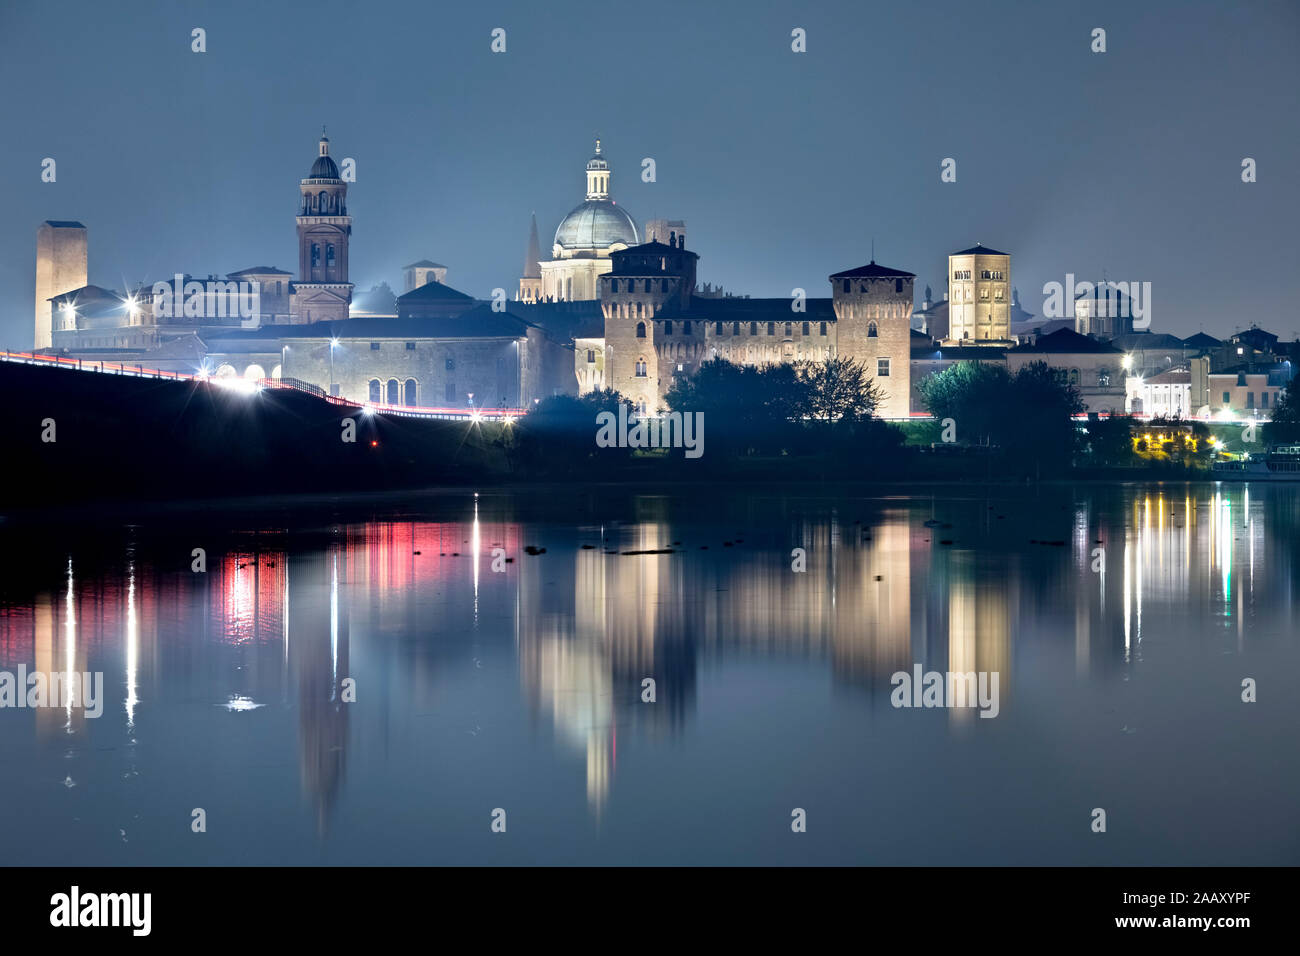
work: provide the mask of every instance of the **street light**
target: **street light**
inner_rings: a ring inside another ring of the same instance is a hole
[[[339,394],[338,385],[335,381],[334,366],[334,351],[340,342],[336,337],[332,337],[330,344],[330,395],[336,398]]]

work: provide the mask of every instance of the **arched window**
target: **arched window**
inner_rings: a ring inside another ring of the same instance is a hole
[[[740,323],[736,321],[733,321],[732,328],[732,335],[737,336],[740,334]]]
[[[775,335],[775,322],[767,322],[767,335],[771,336]]]
[[[1079,369],[1075,368],[1071,368],[1069,371],[1068,380],[1069,384],[1075,386],[1079,385],[1080,377]]]
[[[646,338],[646,327],[644,322],[638,322],[636,329],[636,338]]]
[[[792,323],[788,322],[785,325],[785,336],[789,337],[793,335],[793,328]]]
[[[407,379],[404,384],[404,404],[407,406],[417,406],[417,383],[415,379]]]
[[[688,320],[683,321],[683,335],[692,335],[692,323]]]
[[[758,322],[750,322],[750,335],[758,335]]]
[[[635,366],[635,373],[636,377],[647,377],[647,364],[645,359],[642,357],[637,359]]]
[[[318,243],[311,243],[311,266],[314,268],[319,266],[320,258],[320,249]]]
[[[380,380],[376,378],[369,381],[369,402],[378,403],[382,401],[382,388]]]
[[[327,194],[323,189],[318,196],[318,211],[321,215],[325,213],[327,206]]]
[[[327,268],[332,268],[335,263],[335,246],[331,243],[326,245],[326,262]]]
[[[573,280],[570,276],[566,281],[566,291],[565,296],[566,300],[572,300],[573,296]]]
[[[673,324],[671,320],[666,320],[664,323],[664,331],[665,335],[671,335],[673,331]]]
[[[802,336],[810,336],[810,322],[802,322]]]
[[[827,323],[823,321],[820,324],[820,335],[823,336],[827,335]]]
[[[386,403],[390,405],[398,405],[400,401],[399,390],[399,384],[398,380],[394,378],[387,381],[386,396]]]
[[[868,337],[878,337],[878,328],[876,322],[872,321],[869,324],[867,333]]]
[[[895,279],[896,293],[901,293],[903,290],[903,279]]]

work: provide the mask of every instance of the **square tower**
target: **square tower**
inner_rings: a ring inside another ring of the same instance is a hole
[[[88,285],[88,251],[86,226],[76,221],[46,221],[38,227],[35,296],[35,323],[34,348],[38,350],[52,348],[53,315],[50,299]]]
[[[610,272],[600,277],[600,294],[605,331],[605,386],[617,390],[643,413],[654,414],[660,407],[669,382],[667,358],[661,352],[664,318],[659,314],[678,315],[689,307],[696,280],[697,255],[684,249],[680,239],[676,245],[650,242],[612,253]]]
[[[914,274],[877,265],[874,260],[867,265],[830,276],[834,309],[837,321],[837,355],[863,363],[871,379],[885,395],[875,414],[883,418],[906,419],[910,416],[910,361]]]

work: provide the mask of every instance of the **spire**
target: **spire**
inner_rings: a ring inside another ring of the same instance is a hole
[[[539,261],[541,256],[535,213],[532,213],[530,232],[523,275],[524,278],[541,278]]]

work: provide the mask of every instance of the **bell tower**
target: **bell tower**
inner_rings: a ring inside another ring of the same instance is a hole
[[[293,321],[302,323],[347,318],[353,288],[348,278],[349,243],[352,221],[347,209],[347,184],[340,176],[338,167],[329,154],[329,141],[323,130],[318,147],[318,155],[307,178],[301,179],[299,209],[296,220],[299,245],[299,279],[294,285]]]

